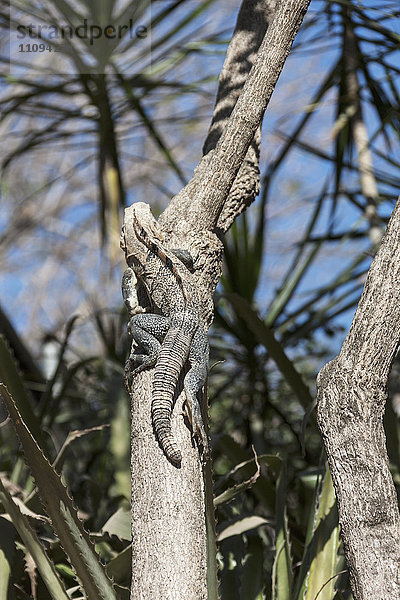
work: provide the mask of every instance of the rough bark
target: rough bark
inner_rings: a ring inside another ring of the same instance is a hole
[[[292,44],[309,4],[309,0],[281,0],[277,6],[273,17],[258,51],[257,57],[225,128],[214,150],[206,155],[195,170],[193,177],[181,192],[173,198],[162,216],[162,223],[165,229],[178,233],[190,229],[194,231],[213,230],[216,225],[238,171],[246,155],[248,149],[260,124]]]
[[[211,125],[203,149],[204,156],[215,148],[222,134],[256,57],[256,55],[267,28],[272,19],[276,4],[276,0],[249,0],[242,4],[238,17],[237,24],[220,74],[218,91]],[[257,130],[238,172],[218,220],[216,231],[219,235],[223,235],[233,223],[236,217],[240,214],[253,202],[259,191],[260,186],[259,169],[260,144],[261,140],[261,124]]]
[[[197,448],[192,443],[186,427],[181,427],[182,399],[176,403],[172,421],[174,434],[184,458],[180,469],[175,468],[166,459],[156,440],[151,422],[151,378],[148,373],[142,373],[135,379],[132,391],[132,452],[131,456],[132,476],[132,530],[133,534],[131,599],[199,599],[208,598],[205,585],[206,553],[206,544],[204,510],[204,490],[201,464],[199,460]]]
[[[355,600],[382,600],[400,598],[400,520],[396,492],[389,470],[382,419],[386,400],[386,387],[391,364],[400,342],[400,199],[396,205],[380,248],[371,266],[359,304],[350,329],[339,355],[322,369],[318,377],[318,421],[327,454],[338,502],[339,518],[353,593]]]
[[[233,95],[233,103],[220,89],[207,145],[208,153],[202,160],[190,182],[171,202],[158,221],[165,235],[167,247],[187,249],[194,258],[195,274],[204,305],[212,307],[212,296],[220,276],[222,265],[222,244],[220,236],[254,196],[258,185],[258,149],[250,158],[250,166],[236,182],[236,195],[225,217],[220,217],[235,178],[261,123],[265,109],[310,0],[283,0],[277,7],[274,18],[260,47],[256,62],[237,101],[238,92],[245,78],[238,80],[241,50],[245,50],[244,68],[247,75],[255,56],[254,48],[259,46],[262,35],[253,29],[255,21],[264,33],[271,12],[270,3],[265,0],[247,0],[239,14],[235,37],[231,42],[222,83]],[[133,576],[130,598],[137,600],[145,599],[198,600],[216,598],[216,588],[207,595],[207,566],[205,505],[212,511],[210,494],[205,494],[202,469],[197,449],[192,442],[190,430],[182,416],[183,395],[176,399],[172,419],[173,432],[182,450],[182,467],[177,468],[167,461],[155,438],[151,422],[151,370],[140,374],[135,380],[131,391],[132,403],[132,496]],[[210,467],[206,465],[206,481],[211,482]],[[227,114],[220,118],[223,102]],[[258,18],[254,21],[252,9],[258,11]],[[215,564],[215,555],[210,560]]]

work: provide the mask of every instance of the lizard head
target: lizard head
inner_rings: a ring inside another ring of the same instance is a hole
[[[151,211],[150,206],[146,203],[142,202],[138,202],[133,205],[133,210],[137,221],[144,230],[154,238],[161,242],[165,241],[164,240],[164,236],[158,224]]]

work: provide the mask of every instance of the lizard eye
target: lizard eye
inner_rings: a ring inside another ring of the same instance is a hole
[[[192,256],[187,250],[183,249],[171,249],[171,251],[185,266],[190,272],[194,272],[194,261]]]

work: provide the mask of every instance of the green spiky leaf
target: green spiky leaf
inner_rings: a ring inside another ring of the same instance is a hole
[[[47,460],[32,436],[6,387],[0,383],[0,392],[23,448],[27,462],[31,469],[41,497],[45,505],[53,526],[81,582],[86,593],[91,600],[117,600],[111,581],[106,574],[105,570],[96,553],[87,533],[77,515],[77,511],[60,477]]]
[[[329,469],[327,469],[323,480],[315,496],[314,509],[311,514],[302,566],[299,576],[299,592],[295,597],[299,600],[333,600],[335,593],[335,577],[338,573],[337,566],[339,539],[339,530],[335,495]]]
[[[0,479],[0,500],[11,519],[13,524],[17,530],[26,548],[32,556],[46,586],[49,592],[54,600],[70,600],[61,581],[56,572],[53,564],[48,557],[37,536],[28,523],[27,518],[23,515],[18,506],[13,500]],[[0,569],[2,564],[0,551]],[[1,593],[0,598],[6,598]],[[0,582],[0,591],[2,585]]]

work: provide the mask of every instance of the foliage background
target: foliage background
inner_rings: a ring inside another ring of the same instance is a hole
[[[265,116],[260,167],[263,186],[259,198],[232,228],[225,241],[225,270],[216,294],[209,387],[211,425],[218,522],[222,598],[352,598],[338,537],[333,497],[328,478],[324,478],[324,459],[313,410],[314,380],[321,365],[337,354],[353,313],[371,260],[399,191],[399,10],[396,2],[355,2],[313,1]],[[2,200],[0,210],[1,311],[0,324],[5,340],[1,377],[6,384],[10,371],[4,368],[8,346],[15,358],[41,432],[40,444],[50,460],[56,459],[70,431],[96,428],[74,438],[62,454],[62,474],[105,563],[117,558],[123,566],[112,573],[122,589],[129,586],[129,525],[125,512],[129,504],[129,404],[121,381],[128,344],[119,284],[123,262],[118,247],[119,227],[123,206],[139,199],[150,203],[157,215],[186,181],[198,161],[211,116],[218,75],[238,10],[225,0],[154,2],[142,19],[152,19],[152,60],[131,46],[121,56],[120,73],[30,77],[9,74],[6,35],[2,46],[1,121]],[[6,419],[0,430],[0,469],[3,482],[35,514],[43,512],[10,423]],[[4,598],[50,598],[41,576],[29,562],[29,552],[13,529],[16,545],[0,548],[13,571]],[[30,518],[67,588],[79,598],[80,590],[55,534],[45,522]],[[388,408],[388,448],[395,484],[399,484],[398,377],[395,365]],[[249,480],[256,470],[251,446],[260,458],[261,472],[254,482]],[[6,3],[1,3],[4,32],[9,27]],[[1,541],[10,523],[0,516]],[[367,145],[360,140],[360,131],[366,135]]]

